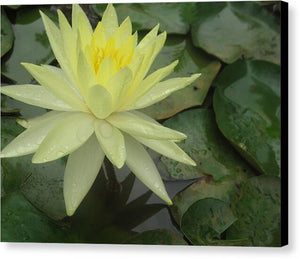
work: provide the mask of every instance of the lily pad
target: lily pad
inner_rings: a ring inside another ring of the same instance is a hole
[[[207,245],[211,242],[220,240],[220,235],[231,225],[236,221],[236,219],[229,207],[226,203],[220,200],[209,198],[198,201],[191,205],[185,213],[182,218],[180,227],[185,236],[190,240],[192,244],[197,245]]]
[[[182,34],[187,34],[190,27],[188,23],[183,19],[182,14],[182,4],[178,3],[127,3],[125,4],[115,4],[114,6],[118,15],[119,22],[122,22],[125,18],[129,16],[132,22],[134,30],[149,30],[156,26],[159,22],[160,26],[160,31],[167,31],[167,33]],[[105,9],[106,5],[96,4],[92,7],[98,15],[102,16]]]
[[[11,48],[13,44],[14,38],[14,34],[11,23],[10,22],[6,15],[6,14],[3,9],[1,12],[1,57],[8,52]]]
[[[194,45],[200,47],[209,53],[217,57],[226,63],[233,63],[242,56],[248,59],[260,59],[273,62],[279,65],[280,61],[280,20],[275,17],[262,6],[254,2],[214,2],[210,3],[198,3],[196,7],[198,11],[197,16],[197,20],[192,26],[192,36]]]
[[[280,67],[274,64],[263,61],[239,61],[225,68],[215,82],[216,88],[214,95],[213,105],[216,115],[217,124],[224,136],[228,139],[244,158],[263,174],[279,176],[280,172],[280,92]]]
[[[175,232],[165,229],[157,229],[153,230],[147,231],[137,234],[132,238],[126,241],[125,243],[130,244],[152,245],[187,245],[187,242],[177,234]]]
[[[1,201],[1,241],[8,242],[65,242],[67,237],[60,227],[53,222],[39,211],[19,192],[15,192],[2,198]]]
[[[240,193],[240,197],[233,201],[232,209],[238,220],[230,227],[226,233],[226,238],[246,238],[251,241],[251,246],[281,246],[281,240],[280,236],[281,230],[281,219],[280,196],[280,179],[272,176],[258,176],[250,179],[242,188]]]
[[[150,73],[160,68],[169,64],[173,61],[178,59],[179,63],[172,74],[167,78],[182,77],[188,77],[195,73],[201,73],[201,76],[197,80],[187,87],[174,93],[164,100],[142,110],[143,112],[156,119],[163,119],[168,118],[181,111],[188,108],[201,105],[204,101],[213,80],[217,74],[221,66],[220,62],[211,57],[198,48],[193,47],[191,41],[187,38],[176,36],[168,36],[167,42],[153,64]]]
[[[30,75],[20,63],[25,62],[37,64],[47,64],[54,60],[54,56],[51,49],[41,18],[38,14],[39,9],[35,8],[36,9],[24,10],[20,9],[17,14],[17,21],[13,26],[13,30],[15,35],[15,39],[12,53],[6,62],[2,65],[2,69],[1,73],[6,77],[14,81],[18,84],[23,84],[30,83],[32,79],[31,75]],[[28,16],[30,18],[28,21]]]
[[[239,176],[224,180],[220,182],[216,182],[212,181],[209,177],[199,179],[198,181],[189,186],[184,190],[176,195],[173,199],[173,206],[171,207],[171,211],[174,218],[179,226],[182,218],[182,217],[189,207],[194,203],[199,200],[207,198],[212,198],[220,200],[224,202],[229,206],[231,202],[231,199],[237,196],[241,183],[246,181],[249,175],[241,174]]]
[[[187,139],[177,144],[197,163],[196,167],[186,165],[168,158],[162,156],[161,160],[164,165],[161,169],[165,168],[165,170],[161,170],[165,179],[181,179],[185,180],[198,178],[207,175],[211,175],[214,180],[219,180],[226,176],[234,175],[245,172],[252,172],[251,168],[244,162],[223,136],[216,125],[214,114],[212,110],[199,108],[197,109],[189,110],[181,113],[169,119],[163,123],[163,125],[181,132],[187,135]]]

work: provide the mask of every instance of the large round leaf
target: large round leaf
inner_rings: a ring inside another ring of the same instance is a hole
[[[19,192],[14,193],[6,196],[1,199],[1,241],[10,242],[66,242],[66,235],[59,226],[55,224],[48,218],[39,211]]]
[[[280,236],[281,228],[281,219],[280,196],[280,182],[279,178],[268,176],[258,176],[250,179],[242,188],[240,192],[240,197],[233,201],[232,209],[236,217],[238,217],[238,221],[231,226],[226,233],[226,238],[240,239],[244,239],[246,238],[251,241],[251,245],[256,246],[281,246],[281,240]]]
[[[182,15],[182,4],[178,3],[128,3],[124,4],[115,4],[116,11],[118,15],[119,22],[122,22],[125,18],[129,16],[133,24],[133,30],[149,30],[156,26],[159,22],[160,26],[160,31],[167,31],[167,33],[186,34],[189,30],[189,24],[183,19]],[[103,13],[107,5],[97,4],[92,7],[98,15],[102,16]]]
[[[214,99],[213,103],[218,126],[226,138],[230,140],[239,153],[245,158],[262,173],[265,174],[278,176],[280,173],[280,67],[271,63],[263,61],[240,61],[225,68],[215,83],[217,88],[214,94]]]
[[[4,11],[2,7],[1,16],[1,57],[9,51],[13,45],[14,35],[11,24]]]
[[[20,63],[25,62],[37,64],[45,64],[49,63],[54,60],[54,56],[51,49],[43,24],[42,20],[39,14],[39,8],[31,9],[20,10],[18,11],[16,23],[13,26],[14,33],[15,35],[15,39],[12,53],[7,61],[2,65],[2,69],[1,73],[8,78],[14,81],[18,84],[24,84],[28,83],[32,80],[31,76]]]
[[[179,63],[172,74],[167,78],[182,77],[188,77],[195,73],[201,73],[201,76],[197,80],[187,87],[174,93],[164,100],[160,102],[142,110],[142,111],[156,119],[162,119],[170,117],[183,110],[194,106],[198,106],[203,103],[209,89],[213,80],[217,74],[221,66],[220,62],[214,59],[198,48],[193,47],[189,38],[186,38],[178,36],[169,36],[166,44],[156,59],[150,70],[153,71],[169,64],[175,60],[179,60]]]
[[[197,245],[207,245],[212,242],[220,240],[220,235],[231,225],[237,220],[226,203],[220,200],[209,198],[206,199],[203,199],[196,202],[186,211],[182,218],[181,223],[181,229],[185,236],[190,240],[192,244]]]
[[[164,122],[163,124],[168,127],[182,132],[187,135],[187,139],[177,144],[197,163],[196,167],[186,165],[163,156],[161,159],[166,170],[161,170],[163,174],[166,172],[165,178],[168,179],[185,179],[183,180],[198,178],[205,175],[212,175],[215,180],[220,180],[223,176],[233,175],[242,172],[250,172],[251,168],[246,164],[221,134],[217,127],[213,111],[208,109],[193,109],[179,114]]]
[[[262,6],[253,2],[223,2],[215,3],[197,3],[197,19],[192,28],[192,34],[194,45],[202,48],[209,53],[216,56],[226,63],[232,63],[241,57],[267,60],[279,64],[280,62],[280,25],[278,20]]]

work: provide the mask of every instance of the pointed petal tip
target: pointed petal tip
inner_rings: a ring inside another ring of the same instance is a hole
[[[16,122],[20,125],[25,128],[28,128],[28,121],[25,119],[16,119]]]

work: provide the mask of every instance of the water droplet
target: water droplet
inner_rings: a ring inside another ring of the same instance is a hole
[[[108,123],[105,123],[101,124],[100,128],[100,132],[103,137],[108,138],[112,136],[113,132],[113,127]]]

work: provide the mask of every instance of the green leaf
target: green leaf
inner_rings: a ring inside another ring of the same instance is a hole
[[[242,56],[248,59],[260,59],[280,64],[280,25],[278,20],[262,6],[254,2],[220,2],[218,3],[198,3],[196,7],[198,11],[197,16],[197,20],[192,27],[192,36],[195,46],[201,47],[207,52],[217,57],[226,63],[232,63]]]
[[[216,115],[217,124],[224,136],[228,139],[244,158],[263,174],[279,176],[280,172],[280,71],[280,67],[271,63],[263,61],[239,61],[225,68],[217,79],[215,83],[217,87],[214,96],[213,104]]]
[[[165,229],[154,229],[156,230],[151,230],[140,233],[136,235],[130,239],[125,242],[125,243],[129,244],[158,245],[187,245],[186,241],[180,237],[180,236],[172,231]]]
[[[25,84],[31,82],[32,78],[30,74],[26,71],[24,67],[20,65],[21,62],[25,62],[37,64],[47,64],[54,60],[54,56],[51,49],[42,21],[38,13],[39,9],[32,9],[18,10],[16,23],[13,26],[15,37],[13,51],[8,59],[2,66],[2,74],[6,77],[14,81],[18,84]]]
[[[62,231],[60,227],[54,224],[50,219],[45,216],[32,205],[20,192],[16,192],[6,196],[1,199],[1,241],[8,242],[55,242],[57,243],[66,241],[66,234]]]
[[[187,87],[174,93],[164,100],[142,110],[145,113],[156,119],[162,119],[170,117],[183,110],[188,108],[201,105],[203,103],[209,89],[213,80],[217,74],[221,66],[220,62],[212,58],[198,48],[193,47],[189,38],[186,38],[178,36],[169,36],[167,42],[151,67],[151,71],[153,71],[169,64],[173,61],[178,59],[179,63],[172,74],[167,78],[184,77],[188,77],[195,73],[199,73],[203,74],[197,80]]]
[[[114,6],[118,15],[120,24],[125,18],[129,16],[132,22],[134,31],[139,30],[149,30],[156,26],[159,22],[160,26],[160,31],[167,31],[167,33],[182,34],[187,34],[189,30],[189,24],[183,20],[182,15],[182,4],[176,3],[133,3],[131,4],[128,3],[124,4],[115,4]],[[105,9],[106,5],[96,4],[92,6],[94,10],[98,15],[102,16]]]
[[[250,179],[242,188],[240,192],[240,197],[233,201],[232,208],[233,212],[239,219],[230,227],[226,233],[226,238],[241,239],[246,239],[250,240],[252,246],[281,246],[281,239],[280,235],[281,231],[281,218],[280,195],[280,179],[272,176],[258,176]]]
[[[14,38],[14,33],[12,29],[12,26],[3,9],[2,7],[1,16],[1,57],[8,52],[11,48],[13,44]]]
[[[198,178],[205,175],[212,175],[215,180],[219,180],[223,177],[243,172],[252,172],[248,165],[244,162],[236,152],[228,143],[217,128],[213,111],[206,109],[193,109],[179,114],[164,122],[163,125],[170,128],[182,132],[187,135],[187,139],[177,144],[197,163],[196,167],[185,165],[181,163],[162,156],[161,160],[166,170],[160,170],[165,174],[163,178],[170,179],[185,179],[183,180]]]
[[[192,204],[199,200],[207,198],[212,198],[220,200],[224,202],[229,206],[231,202],[231,199],[235,197],[239,191],[239,187],[241,183],[245,182],[249,175],[241,174],[231,178],[224,180],[220,182],[215,182],[209,177],[199,179],[198,181],[189,186],[181,192],[177,193],[173,199],[173,205],[171,209],[172,214],[177,224],[180,225],[181,219],[184,214]]]
[[[217,199],[207,198],[208,199],[203,199],[196,202],[190,206],[183,216],[181,222],[181,229],[185,236],[190,240],[192,244],[197,245],[208,245],[212,242],[219,239],[221,234],[231,225],[237,220],[226,203]]]

